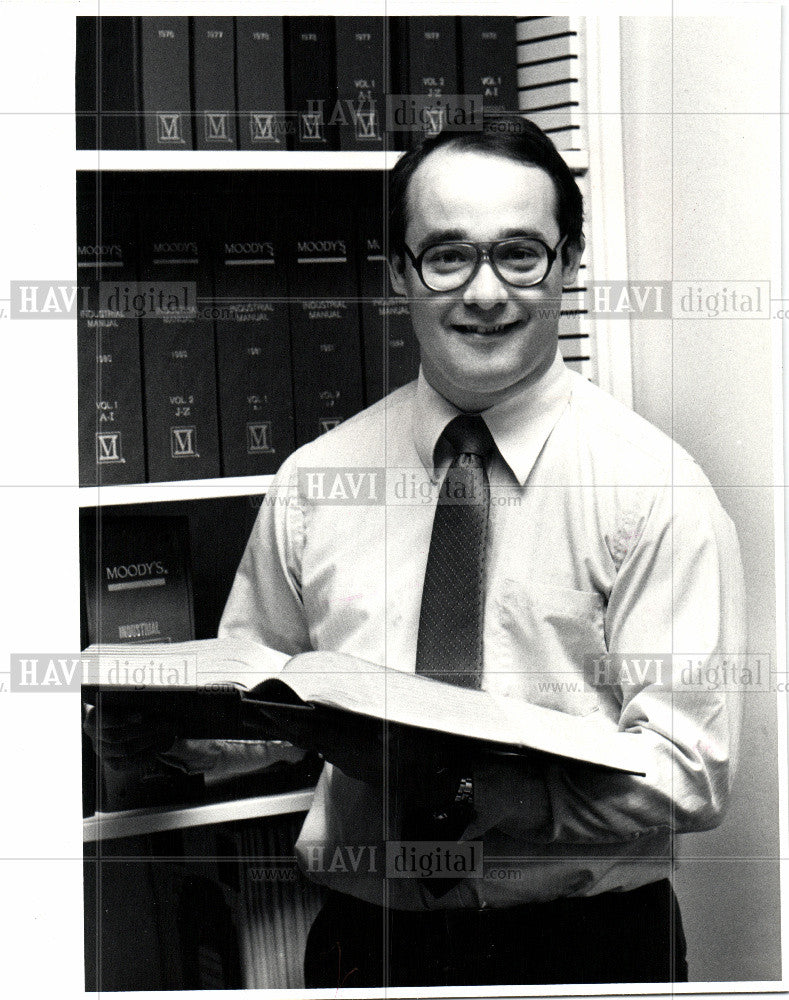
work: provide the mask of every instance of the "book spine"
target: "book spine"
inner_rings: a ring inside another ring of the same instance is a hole
[[[391,145],[393,149],[401,151],[410,147],[405,125],[396,109],[409,94],[409,73],[408,18],[400,16],[387,17],[387,29],[390,41],[391,109],[387,109],[386,127],[392,129],[391,138]]]
[[[139,84],[140,80],[138,19],[131,17],[111,16],[99,18],[100,58],[100,106],[98,148],[107,149],[139,149],[142,145]]]
[[[197,149],[237,149],[235,74],[235,52],[234,19],[230,17],[215,17],[201,16],[191,18],[193,45],[193,62],[195,129],[195,143]]]
[[[461,87],[464,95],[481,95],[483,108],[486,111],[518,111],[516,25],[515,17],[464,16],[458,18],[458,33],[460,48]]]
[[[281,239],[271,205],[277,199],[258,175],[233,175],[213,230],[216,235],[213,255],[215,282],[217,365],[223,473],[226,477],[274,473],[294,447],[294,425],[290,353],[290,330]],[[226,204],[245,207],[228,219]]]
[[[149,480],[160,481],[217,477],[220,473],[213,320],[204,315],[204,306],[212,296],[210,269],[207,259],[205,234],[199,209],[205,214],[203,195],[195,175],[164,175],[157,173],[145,177],[154,187],[145,202],[141,241],[145,282],[150,283],[155,295],[164,290],[165,308],[156,307],[142,319],[143,373]]]
[[[76,149],[97,149],[98,83],[98,18],[91,16],[76,16],[75,83]]]
[[[445,122],[445,112],[440,98],[458,93],[456,18],[444,16],[431,17],[413,17],[407,19],[408,79],[407,93],[417,99],[426,97],[425,108],[427,113],[421,114],[412,131],[407,133],[413,146],[421,136],[437,134],[443,129]]]
[[[373,177],[365,186],[361,198],[362,209],[359,215],[359,268],[361,303],[360,307],[363,342],[365,405],[370,405],[389,393],[415,379],[419,368],[419,352],[411,321],[407,300],[396,295],[391,285],[389,270],[384,250],[384,194],[381,177]]]
[[[339,173],[325,173],[303,180],[298,205],[291,196],[292,213],[287,230],[287,258],[290,307],[296,429],[296,444],[300,445],[331,429],[361,409],[363,396],[355,253],[355,231],[347,207],[353,203],[350,186],[355,179]]]
[[[195,637],[189,545],[188,517],[182,516],[124,516],[106,515],[100,508],[83,516],[80,524],[84,590],[89,642],[94,643],[188,642]]]
[[[144,122],[144,144],[146,149],[193,149],[193,133],[192,128],[188,17],[171,17],[144,17],[140,18],[141,30],[142,107]]]
[[[340,146],[341,150],[371,150],[384,148],[385,103],[389,85],[384,33],[385,19],[381,17],[338,17],[335,21],[336,31],[337,87]]]
[[[83,512],[80,521],[80,548],[83,599],[90,643],[140,644],[189,641],[195,636],[189,548],[188,518],[178,516],[106,516],[101,508]],[[183,775],[153,776],[144,764],[122,772],[103,766],[99,780],[94,772],[98,762],[91,748],[82,758],[89,785],[98,790],[96,807],[106,811],[184,800],[196,780]]]
[[[294,117],[293,148],[297,150],[317,149],[334,150],[339,149],[338,118],[335,109],[337,92],[334,19],[330,17],[289,17],[286,22],[288,42],[288,93],[289,111]]]
[[[139,321],[121,300],[124,288],[137,279],[136,233],[129,221],[133,215],[117,178],[108,174],[78,173],[77,178],[77,270],[79,284],[78,345],[79,480],[81,485],[110,485],[145,481],[145,453],[143,432]],[[117,288],[118,294],[113,296],[110,285]],[[100,296],[102,282],[105,294]]]
[[[246,150],[257,149],[285,149],[289,121],[285,115],[284,27],[282,17],[237,17],[236,22],[236,57],[238,92],[238,125],[239,147]]]

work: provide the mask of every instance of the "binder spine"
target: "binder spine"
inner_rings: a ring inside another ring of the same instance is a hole
[[[142,232],[144,277],[154,288],[172,290],[174,307],[156,308],[142,318],[143,370],[149,477],[153,481],[211,478],[220,474],[213,319],[205,312],[213,293],[207,255],[205,226],[205,193],[193,175],[152,175],[148,177],[156,186],[146,201]]]
[[[292,147],[297,150],[335,150],[339,148],[339,137],[337,117],[335,111],[337,92],[334,19],[330,17],[289,17],[287,21],[288,41],[289,89],[288,93],[289,111],[294,117],[294,133],[292,137]]]
[[[228,186],[229,204],[244,204],[245,212],[217,219],[213,229],[217,236],[214,248],[217,366],[223,474],[230,476],[274,473],[294,446],[294,432],[290,353],[290,332],[281,237],[272,206],[278,202],[269,178],[237,174]]]
[[[238,125],[239,147],[246,150],[257,149],[285,149],[287,144],[287,129],[294,123],[285,116],[286,109],[285,102],[284,30],[282,17],[237,17],[236,22],[236,59],[238,94]]]
[[[193,52],[194,104],[195,116],[195,147],[200,150],[237,148],[235,73],[235,38],[234,19],[230,17],[201,17],[191,17]]]
[[[79,289],[78,330],[79,485],[112,485],[145,481],[145,455],[143,431],[139,320],[121,302],[124,288],[137,279],[136,234],[129,226],[129,202],[120,189],[118,179],[106,174],[80,173],[77,182],[77,215],[78,225],[77,268]]]
[[[193,137],[191,111],[190,55],[188,17],[141,17],[141,43],[142,105],[144,125],[144,144],[146,149],[193,149]]]

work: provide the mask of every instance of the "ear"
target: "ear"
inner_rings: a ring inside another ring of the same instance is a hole
[[[388,264],[393,288],[396,294],[403,296],[408,296],[405,278],[405,260],[404,256],[393,252],[388,259]]]
[[[585,241],[582,234],[578,245],[570,245],[562,256],[567,258],[567,262],[562,264],[562,279],[564,287],[572,286],[575,283],[583,254],[585,247]]]

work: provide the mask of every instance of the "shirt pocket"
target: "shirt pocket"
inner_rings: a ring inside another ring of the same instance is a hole
[[[604,628],[605,600],[597,591],[580,591],[539,583],[505,579],[495,609],[496,646],[500,655],[494,656],[489,677],[489,689],[570,714],[581,716],[597,711],[601,706],[600,692],[588,683],[584,663],[606,652]]]

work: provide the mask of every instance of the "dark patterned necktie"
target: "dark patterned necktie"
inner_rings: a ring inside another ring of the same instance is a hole
[[[486,464],[495,448],[490,432],[479,414],[461,414],[450,422],[443,434],[454,456],[441,487],[435,514],[426,569],[420,616],[415,672],[456,685],[479,689],[481,685],[485,565],[489,507],[489,491]]]
[[[451,684],[479,689],[482,681],[485,562],[490,494],[486,466],[496,446],[484,421],[478,414],[459,414],[442,433],[454,456],[441,487],[434,518],[426,569],[417,642],[416,673]],[[470,764],[456,753],[424,762],[430,773],[424,774],[432,806],[405,806],[402,832],[403,840],[457,840],[474,816]],[[443,895],[458,880],[436,879],[422,882],[435,895]]]

